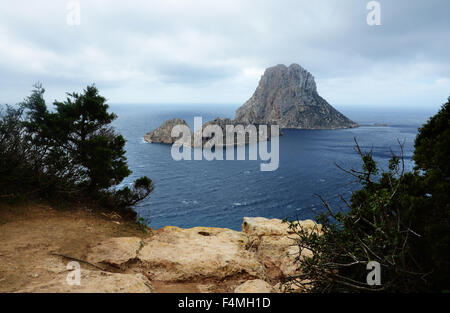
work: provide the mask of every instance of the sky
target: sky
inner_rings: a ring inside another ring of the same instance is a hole
[[[81,91],[88,85],[94,83],[111,104],[221,104],[240,105],[251,97],[265,68],[279,64],[298,63],[314,75],[320,95],[333,105],[360,107],[368,106],[404,108],[419,107],[439,107],[450,95],[450,0],[379,0],[379,14],[381,25],[368,25],[367,14],[375,14],[373,7],[367,8],[369,1],[361,0],[271,0],[165,0],[155,1],[121,0],[40,1],[18,0],[12,1],[0,0],[0,103],[18,103],[29,95],[33,84],[40,82],[46,87],[46,101],[63,100],[66,92]]]

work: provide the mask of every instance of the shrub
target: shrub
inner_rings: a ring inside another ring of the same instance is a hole
[[[153,190],[152,181],[145,176],[136,181],[132,190],[128,188],[117,190],[116,186],[131,173],[127,165],[124,148],[126,140],[109,125],[117,116],[109,112],[105,97],[100,96],[95,86],[88,86],[82,94],[70,93],[64,102],[55,101],[53,112],[48,109],[43,96],[45,91],[39,83],[27,99],[16,110],[8,107],[0,122],[0,131],[2,150],[0,157],[3,165],[1,192],[3,198],[13,196],[12,191],[20,191],[30,188],[46,199],[55,199],[74,200],[82,198],[99,201],[117,210],[127,210],[149,195]],[[112,205],[112,200],[118,201]]]
[[[430,119],[420,130],[415,142],[414,159],[417,165],[413,173],[405,173],[403,155],[393,155],[389,163],[389,169],[381,174],[371,152],[362,152],[355,139],[357,149],[362,161],[362,170],[343,170],[358,179],[362,186],[360,190],[353,192],[349,203],[342,197],[346,210],[335,210],[321,197],[327,212],[317,217],[317,221],[322,224],[322,235],[305,231],[295,222],[290,222],[290,226],[298,235],[297,243],[301,250],[308,249],[313,252],[313,257],[297,259],[302,274],[291,279],[296,283],[317,292],[351,292],[360,291],[417,292],[426,291],[437,292],[449,290],[450,278],[449,248],[450,238],[449,207],[450,177],[449,173],[450,121],[449,117],[450,99],[437,114]],[[369,286],[366,282],[367,271],[365,266],[371,261],[377,261],[381,266],[382,286]]]

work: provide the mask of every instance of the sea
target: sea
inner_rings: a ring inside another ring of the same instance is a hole
[[[361,125],[359,128],[331,130],[282,130],[283,134],[279,139],[279,168],[275,171],[260,171],[261,160],[187,160],[175,161],[172,157],[170,145],[144,142],[143,135],[160,126],[165,120],[177,117],[185,120],[193,129],[194,117],[202,117],[203,122],[219,117],[234,117],[238,105],[208,105],[178,104],[150,105],[114,104],[109,108],[119,116],[112,125],[126,138],[126,155],[129,166],[133,173],[125,179],[120,187],[132,184],[135,179],[145,175],[152,179],[155,188],[149,197],[134,208],[148,226],[157,229],[167,225],[187,228],[199,226],[222,227],[240,230],[243,217],[260,217],[286,219],[313,219],[325,209],[320,197],[327,201],[333,210],[347,210],[341,196],[348,200],[353,191],[361,187],[355,178],[341,170],[336,164],[346,169],[361,169],[361,161],[355,148],[355,138],[363,151],[371,151],[381,169],[386,169],[392,153],[400,154],[402,143],[406,170],[412,170],[414,166],[413,160],[414,140],[419,128],[438,109],[406,109],[358,107],[337,107],[342,113]]]

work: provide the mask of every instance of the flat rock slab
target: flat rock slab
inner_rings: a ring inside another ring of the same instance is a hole
[[[285,236],[293,232],[289,230],[288,223],[284,223],[279,219],[269,219],[261,217],[244,217],[242,227],[242,231],[249,236]]]
[[[55,279],[49,282],[28,287],[28,288],[18,291],[19,293],[23,292],[28,293],[149,293],[153,291],[153,287],[145,276],[141,274],[124,274],[99,271],[85,270],[81,269],[81,274],[80,285],[69,285],[66,280],[69,273],[69,271],[64,275],[60,275]]]
[[[92,263],[104,263],[116,266],[119,266],[131,260],[137,258],[138,251],[142,248],[143,244],[141,239],[137,237],[121,237],[119,238],[111,238],[106,240],[91,248],[88,254],[87,260]]]
[[[274,292],[273,287],[268,283],[260,279],[254,279],[256,280],[251,280],[247,281],[235,288],[234,292],[237,293],[270,293]]]
[[[212,278],[219,279],[242,274],[257,277],[264,277],[262,265],[257,260],[254,253],[246,250],[247,237],[243,233],[228,229],[200,227],[188,229],[183,229],[176,227],[165,227],[157,231],[151,241],[147,242],[139,253],[138,257],[144,265],[152,279],[170,281],[175,281],[199,278]]]
[[[249,236],[286,236],[294,233],[293,229],[289,229],[289,223],[285,223],[279,219],[270,219],[262,217],[244,217],[242,227],[242,231]],[[321,231],[321,225],[316,223],[312,220],[305,220],[301,221],[298,221],[300,227],[308,231]]]

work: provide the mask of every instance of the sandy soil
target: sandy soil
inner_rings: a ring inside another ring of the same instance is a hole
[[[53,271],[55,263],[63,261],[69,263],[63,257],[52,255],[52,253],[58,253],[81,259],[85,259],[85,253],[89,245],[110,237],[131,236],[148,236],[135,223],[122,220],[120,216],[94,212],[88,209],[66,210],[57,210],[44,205],[29,205],[18,207],[1,205],[0,213],[0,292],[14,292],[36,283],[50,281],[58,274]],[[93,266],[85,265],[91,269],[96,270]]]

